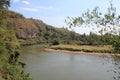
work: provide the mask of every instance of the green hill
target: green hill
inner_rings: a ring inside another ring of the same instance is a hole
[[[34,44],[43,43],[50,43],[54,41],[55,40],[56,40],[60,43],[69,43],[73,40],[78,40],[80,35],[76,33],[63,28],[56,28],[43,22],[43,21],[35,19],[31,19],[33,18],[29,19],[25,18],[24,16],[18,13],[12,11],[8,11],[8,16],[7,23],[8,27],[11,27],[15,29],[17,38],[20,40],[21,44],[26,45]]]
[[[91,35],[84,35],[86,34],[81,35],[63,28],[56,28],[52,26],[47,24],[40,20],[30,18],[30,19],[25,18],[22,14],[11,11],[1,8],[0,11],[0,80],[31,80],[28,73],[27,75],[22,69],[22,67],[26,64],[19,59],[20,51],[20,45],[24,45],[41,44],[47,44],[51,45],[64,44],[70,44],[89,45],[93,45],[91,46],[100,45],[113,45],[113,48],[115,45],[115,50],[120,51],[120,46],[119,48],[120,41],[120,37],[115,35],[107,34],[103,35],[99,35],[91,33],[89,34]],[[114,42],[114,46],[113,44]]]
[[[20,45],[18,40],[16,36],[16,34],[14,28],[9,26],[6,20],[7,18],[7,12],[9,11],[3,8],[0,8],[0,80],[31,80],[31,77],[30,79],[29,74],[26,74],[23,70],[22,68],[25,64],[19,59],[20,51]]]
[[[70,43],[74,41],[75,40],[79,39],[79,34],[77,34],[74,32],[69,31],[63,28],[56,28],[52,26],[45,24],[43,21],[34,19],[28,19],[26,18],[21,14],[1,8],[0,11],[0,80],[31,80],[31,79],[28,74],[23,71],[22,67],[24,67],[25,63],[22,61],[21,61],[19,57],[20,53],[20,45],[24,45],[41,44],[45,44],[43,43],[51,44],[55,45],[61,43]]]

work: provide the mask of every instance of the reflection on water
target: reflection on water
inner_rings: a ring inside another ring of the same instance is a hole
[[[120,56],[111,56],[113,61],[112,64],[113,64],[112,69],[112,71],[114,74],[113,78],[116,80],[120,80]]]
[[[49,52],[44,52],[40,50],[40,46],[28,46],[30,47],[25,47],[22,49],[22,53],[24,53],[21,57],[27,64],[26,68],[25,66],[25,71],[29,72],[30,74],[33,78],[33,80],[120,80],[120,57],[116,56],[101,56],[85,55],[81,55],[75,54],[77,55],[72,54]]]

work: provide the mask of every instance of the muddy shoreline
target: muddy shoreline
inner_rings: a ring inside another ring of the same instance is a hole
[[[57,50],[49,48],[45,48],[44,50],[48,52],[48,51],[51,52],[57,52],[64,53],[73,54],[77,54],[88,55],[101,56],[111,56],[109,55],[116,56],[120,56],[120,54],[114,53],[104,53],[92,52],[87,52],[79,51],[75,51],[63,50]]]

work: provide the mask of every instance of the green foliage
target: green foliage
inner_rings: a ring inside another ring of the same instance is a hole
[[[52,41],[52,45],[59,45],[59,41],[56,39],[55,39]]]
[[[2,8],[2,10],[0,7],[0,25],[1,27],[5,27],[6,25],[7,12],[7,10]]]
[[[114,50],[116,53],[120,53],[120,38],[115,38],[113,44]]]
[[[19,44],[17,39],[15,35],[15,31],[10,29],[5,29],[7,28],[0,27],[0,74],[3,76],[0,76],[6,80],[31,80],[27,74],[25,73],[21,73],[22,70],[18,67],[17,68],[19,61],[18,61],[20,53],[19,48]]]
[[[8,11],[7,27],[8,28],[12,28],[16,31],[16,35],[19,40],[19,41],[21,44],[22,45],[28,45],[37,44],[41,44],[45,43],[52,44],[52,41],[55,39],[59,40],[59,43],[65,43],[65,44],[69,43],[73,43],[73,41],[75,41],[79,40],[79,37],[80,35],[72,31],[68,31],[67,29],[61,28],[56,28],[52,26],[46,24],[40,20],[32,19],[25,19],[23,15],[23,17],[21,17],[21,14],[13,12],[14,11]]]
[[[6,8],[10,7],[10,0],[0,0],[0,8]]]
[[[25,19],[24,16],[22,18],[19,13],[11,12],[13,11],[8,11],[9,15],[7,16],[9,16],[7,20],[8,20],[7,24],[7,28],[11,34],[14,34],[10,31],[11,27],[13,31],[14,28],[14,30],[13,32],[17,32],[12,36],[16,35],[19,40],[19,43],[20,41],[21,45],[25,45],[42,44],[46,43],[49,44],[53,44],[54,42],[56,43],[58,42],[60,44],[70,44],[87,45],[94,45],[92,46],[101,45],[114,45],[112,44],[116,42],[115,41],[114,39],[119,40],[119,37],[117,35],[113,35],[108,33],[102,35],[98,35],[94,33],[91,32],[90,35],[84,35],[86,34],[81,35],[76,33],[73,31],[68,31],[67,29],[61,28],[55,28],[52,26],[48,25],[43,22],[39,20],[33,19]],[[106,20],[110,20],[110,17],[107,15],[103,16],[98,7],[96,7],[90,14],[90,10],[83,15],[84,17],[83,19],[81,18],[80,17],[73,23],[77,26],[78,25],[80,26],[80,24],[85,25],[86,22],[84,19],[87,19],[88,23],[86,25],[88,25],[91,20],[91,19],[88,18],[87,15],[92,18],[93,21],[98,21],[93,17],[95,16],[98,17],[100,15],[107,18],[106,19]],[[12,51],[12,50],[16,48],[12,46],[18,45],[16,43],[18,42],[14,41],[12,42],[8,42],[4,45],[8,45],[7,48]],[[70,18],[69,16],[69,19],[73,20],[76,18]],[[78,20],[83,20],[79,23],[78,22]],[[97,25],[102,25],[102,23],[100,22],[101,24],[98,23]],[[92,24],[95,24],[95,22],[93,23],[92,21]],[[102,33],[103,31],[101,30],[100,32]],[[115,16],[117,15],[113,15],[113,17]],[[78,23],[78,24],[76,24],[74,23]],[[2,32],[5,33],[5,31]],[[106,30],[108,29],[103,29]],[[16,39],[11,39],[14,40]],[[115,49],[115,44],[114,46]],[[93,14],[94,12],[94,15]],[[108,26],[108,23],[107,24]]]
[[[29,77],[29,74],[24,73],[25,72],[19,69],[18,67],[12,65],[4,65],[3,70],[1,70],[3,74],[2,76],[3,76],[3,77],[5,80],[33,80]],[[4,71],[3,70],[4,70]]]
[[[88,10],[80,16],[74,18],[70,17],[67,18],[67,20],[65,20],[66,24],[70,27],[74,26],[78,26],[82,27],[80,26],[89,27],[94,26],[98,28],[100,28],[102,29],[98,32],[102,34],[104,33],[108,33],[109,32],[110,34],[114,34],[116,35],[118,32],[118,28],[120,25],[120,15],[117,15],[116,9],[113,5],[111,0],[110,2],[110,7],[107,8],[107,12],[103,14],[100,10],[100,8],[99,7],[95,7],[92,11]],[[120,45],[119,47],[120,43],[119,40],[120,40],[118,36],[114,36],[108,35],[105,34],[100,40],[104,42],[104,44],[112,44],[114,46],[115,50],[115,51],[120,52]],[[92,39],[91,37],[93,36],[90,36],[90,40],[89,38],[86,42],[90,44],[98,44],[99,39],[94,39],[96,38]],[[94,36],[95,38],[95,35]]]
[[[22,61],[19,61],[19,65],[23,68],[25,67],[26,63]]]
[[[10,0],[0,0],[0,80],[31,80],[31,79],[28,74],[24,73],[25,72],[21,70],[18,64],[19,63],[18,59],[19,59],[20,52],[19,51],[19,43],[16,37],[15,30],[12,28],[7,28],[11,26],[7,25],[7,11],[9,10],[3,9],[8,7],[10,6],[9,1]]]
[[[38,37],[32,38],[21,39],[19,40],[22,46],[23,45],[27,45],[38,44],[42,44],[47,43],[51,44],[56,40],[58,40],[59,43],[66,43],[64,44],[70,43],[74,41],[80,40],[79,39],[79,37],[80,35],[74,32],[69,31],[64,29],[58,29],[57,27],[57,29],[53,27],[50,27],[50,30],[48,25],[46,28],[40,31],[39,32],[37,36]]]
[[[102,10],[101,12],[99,7],[95,7],[92,11],[88,10],[84,13],[83,12],[82,16],[74,17],[76,18],[69,17],[65,20],[66,24],[71,27],[74,26],[82,26],[89,27],[93,26],[97,27],[101,27],[101,30],[99,31],[102,35],[103,32],[108,32],[109,29],[110,31],[110,33],[116,33],[117,28],[115,27],[120,25],[120,21],[119,23],[120,19],[120,16],[119,18],[120,15],[118,15],[116,13],[116,8],[112,6],[114,5],[112,3],[110,0],[110,7],[108,7],[108,9],[106,13],[102,14]]]
[[[115,42],[120,40],[119,36],[115,35],[114,35],[107,33],[103,35],[98,35],[91,32],[90,35],[86,35],[84,34],[80,36],[80,44],[78,45],[113,45]]]

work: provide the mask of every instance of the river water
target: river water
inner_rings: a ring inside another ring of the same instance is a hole
[[[38,45],[34,45],[36,46],[32,46],[24,47],[22,49],[22,53],[21,57],[26,63],[27,64],[24,69],[26,72],[30,73],[30,75],[33,79],[34,80],[120,80],[120,57],[116,56],[96,56],[90,55],[72,54],[53,52],[49,52],[43,51],[39,48],[42,46]]]

